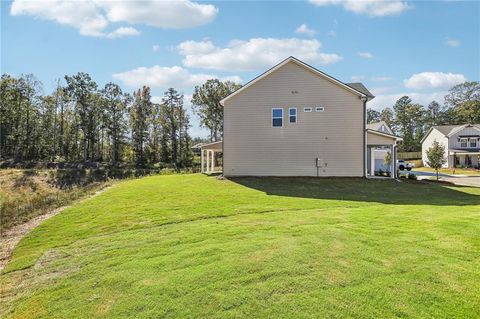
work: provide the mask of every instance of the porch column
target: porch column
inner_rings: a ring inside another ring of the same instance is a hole
[[[393,143],[391,146],[390,144],[390,161],[391,161],[390,165],[391,169],[390,174],[391,172],[391,178],[395,178],[395,174],[394,169],[395,168],[394,161],[394,151],[395,147]]]
[[[204,171],[204,160],[205,150],[203,149],[201,149],[201,173],[205,172]]]
[[[370,160],[371,164],[370,172],[370,176],[375,176],[375,155],[374,148],[372,145],[370,148]]]
[[[206,162],[205,173],[208,173],[210,165],[210,159],[209,154],[210,156],[210,151],[208,150],[206,150]]]
[[[214,172],[215,170],[215,152],[216,151],[212,150],[212,164],[211,164],[212,166],[211,171]]]
[[[393,166],[393,178],[397,178],[397,163],[396,165],[397,159],[397,145],[395,144],[393,144],[392,160]]]

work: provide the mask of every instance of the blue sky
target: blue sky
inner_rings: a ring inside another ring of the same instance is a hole
[[[377,97],[368,106],[378,109],[391,106],[398,97],[408,93],[415,102],[426,104],[433,99],[443,102],[443,97],[450,86],[468,80],[480,80],[480,3],[476,1],[446,1],[316,0],[301,2],[247,1],[243,2],[141,1],[116,2],[99,0],[79,1],[15,1],[1,1],[1,72],[10,74],[33,73],[43,82],[45,93],[52,92],[56,79],[82,71],[90,73],[101,87],[110,80],[120,84],[124,90],[130,92],[144,84],[151,86],[153,96],[159,97],[171,85],[189,97],[194,86],[213,76],[245,83],[290,55],[294,56],[345,82],[362,81]],[[192,136],[206,136],[206,131],[199,128],[197,119],[192,115]]]

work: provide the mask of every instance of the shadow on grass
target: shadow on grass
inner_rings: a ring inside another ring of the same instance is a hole
[[[389,204],[426,205],[451,205],[455,206],[472,205],[480,205],[480,195],[472,194],[465,191],[468,187],[432,183],[428,182],[415,181],[373,180],[357,178],[320,178],[298,177],[237,177],[228,179],[238,184],[264,192],[268,195],[273,195],[306,198],[374,202]]]

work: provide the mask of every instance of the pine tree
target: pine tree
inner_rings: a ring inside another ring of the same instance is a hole
[[[135,92],[134,93],[134,100],[133,105],[130,111],[130,125],[132,132],[132,139],[137,166],[141,166],[145,164],[145,153],[144,147],[149,137],[149,124],[148,120],[150,119],[152,112],[152,105],[150,91],[149,87],[144,86],[143,88]]]

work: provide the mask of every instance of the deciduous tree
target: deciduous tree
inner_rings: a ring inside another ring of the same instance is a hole
[[[211,79],[206,81],[203,85],[195,87],[192,99],[191,100],[194,112],[200,117],[200,125],[210,130],[210,136],[211,140],[216,141],[220,140],[223,132],[223,107],[220,103],[221,100],[242,86],[230,81],[223,82],[217,79]]]
[[[435,140],[430,148],[426,151],[427,159],[427,164],[436,171],[436,177],[438,181],[438,170],[446,163],[445,152],[445,147]]]

